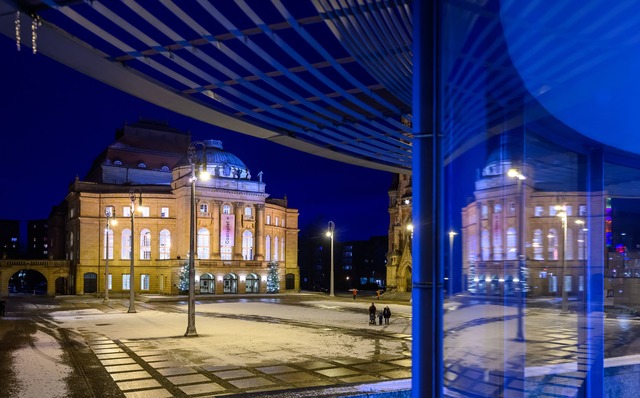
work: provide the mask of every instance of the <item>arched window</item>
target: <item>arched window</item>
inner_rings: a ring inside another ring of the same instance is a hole
[[[503,245],[502,230],[501,228],[498,230],[494,230],[493,237],[493,259],[496,261],[501,261],[503,258]],[[496,215],[495,213],[494,217],[498,217],[497,213]]]
[[[252,207],[248,206],[244,208],[244,214],[247,216],[252,216]]]
[[[209,209],[208,207],[208,203],[204,202],[203,202],[199,204],[199,212],[202,213],[208,213]]]
[[[506,260],[517,260],[517,237],[516,228],[510,227],[507,231],[507,238],[506,236],[507,244],[507,249]]]
[[[265,241],[265,261],[271,261],[271,237],[268,235],[267,234]]]
[[[556,230],[552,228],[553,229],[549,229],[548,236],[547,235],[548,240],[548,244],[547,249],[548,253],[547,258],[549,260],[558,260],[558,235]]]
[[[253,260],[253,235],[250,230],[246,230],[243,232],[242,239],[242,255],[244,260]]]
[[[129,229],[123,229],[122,233],[121,242],[121,259],[130,259],[131,257],[131,230]]]
[[[141,231],[140,238],[140,259],[145,260],[151,260],[151,233],[149,229],[145,229]]]
[[[578,241],[577,239],[578,247],[578,259],[581,260],[586,260],[587,258],[587,242],[586,240],[587,236],[586,232],[584,228],[580,228],[578,232]]]
[[[107,254],[108,255],[108,259],[113,259],[113,256],[114,234],[113,230],[109,228],[110,229],[105,229],[104,243],[103,258],[107,258]],[[108,249],[108,254],[107,252]]]
[[[229,273],[224,276],[223,281],[223,293],[231,293],[233,294],[238,293],[238,276],[232,273]]]
[[[278,252],[278,248],[279,240],[277,236],[276,236],[274,240],[274,254],[273,259],[274,261],[278,261],[279,259]]]
[[[285,241],[283,237],[281,240],[280,254],[281,252],[281,261],[284,261],[285,259]]]
[[[491,252],[490,251],[490,235],[488,230],[484,229],[483,231],[482,229],[481,242],[482,260],[485,261],[489,261]]]
[[[147,166],[144,162],[140,162],[138,165],[138,168],[147,168]]]
[[[210,253],[210,235],[209,231],[205,228],[198,229],[197,238],[197,259],[209,259]]]
[[[222,209],[222,213],[225,214],[231,214],[231,207],[228,205],[223,205]]]
[[[257,275],[253,273],[247,275],[246,280],[246,290],[245,288],[246,293],[259,293],[259,279]]]
[[[538,229],[537,228],[534,232],[532,244],[534,253],[534,260],[536,260],[540,261],[544,260],[543,253],[543,243],[542,230]]]
[[[574,232],[571,228],[567,228],[565,251],[566,260],[574,260],[574,248],[573,250],[574,242]]]
[[[164,259],[170,259],[170,252],[171,242],[170,233],[168,229],[164,229],[160,232],[159,241],[159,259],[163,260]]]

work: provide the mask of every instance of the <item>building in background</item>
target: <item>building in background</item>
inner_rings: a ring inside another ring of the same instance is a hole
[[[411,176],[407,174],[396,174],[392,180],[392,184],[388,192],[389,196],[389,214],[390,218],[388,240],[388,250],[386,268],[386,281],[387,291],[404,292],[411,292],[412,270],[411,241],[413,231],[412,216],[412,199]]]
[[[27,222],[27,247],[26,256],[30,259],[45,259],[49,258],[49,245],[48,220],[45,219],[41,220],[31,220]]]
[[[140,121],[117,130],[115,142],[97,157],[85,180],[76,178],[63,202],[52,209],[49,220],[30,223],[39,232],[28,239],[36,239],[37,256],[47,255],[56,266],[17,264],[2,268],[3,287],[12,275],[25,267],[43,273],[49,294],[99,294],[105,292],[105,282],[114,295],[128,293],[132,287],[136,293],[178,294],[184,285],[184,273],[190,250],[191,190],[192,167],[187,153],[191,143],[190,134],[157,122]],[[253,177],[247,166],[236,156],[224,150],[221,141],[208,140],[192,145],[203,169],[210,173],[211,179],[199,178],[195,184],[195,244],[196,294],[265,293],[269,264],[277,264],[281,291],[297,291],[300,287],[298,264],[298,210],[288,208],[286,198],[269,198],[261,171]],[[129,278],[133,252],[134,278]],[[105,267],[108,262],[109,274],[105,279]],[[12,239],[8,234],[5,240],[10,243]],[[48,236],[43,230],[48,224]]]
[[[0,220],[0,258],[5,259],[17,259],[20,255],[20,221],[12,220]]]

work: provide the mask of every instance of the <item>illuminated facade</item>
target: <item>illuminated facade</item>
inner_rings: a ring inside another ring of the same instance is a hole
[[[189,135],[166,127],[138,123],[124,128],[113,145],[98,159],[89,175],[93,181],[74,181],[65,200],[67,211],[64,230],[65,256],[71,264],[71,279],[75,274],[75,288],[70,288],[70,293],[84,294],[104,292],[105,266],[108,259],[110,291],[116,294],[127,292],[132,284],[136,293],[177,294],[181,291],[181,274],[188,259],[190,238],[191,166],[186,155],[190,139]],[[199,178],[196,184],[195,264],[196,272],[196,294],[265,293],[269,263],[277,262],[280,279],[280,292],[299,290],[299,273],[297,264],[298,210],[287,208],[287,199],[268,199],[261,173],[257,173],[258,179],[253,178],[247,166],[236,156],[223,150],[221,141],[205,140],[199,152],[211,177],[208,181]],[[131,243],[133,241],[134,281],[130,279]],[[105,213],[110,210],[112,215],[108,229]],[[132,218],[132,192],[136,208]]]
[[[398,174],[393,177],[392,185],[388,191],[389,197],[389,211],[390,217],[388,241],[388,246],[386,280],[387,291],[406,292],[411,292],[412,270],[411,241],[413,229],[411,218],[412,201],[411,182],[411,175]]]

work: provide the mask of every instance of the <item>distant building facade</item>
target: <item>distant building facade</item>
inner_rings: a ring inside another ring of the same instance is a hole
[[[85,181],[76,179],[63,203],[52,211],[49,224],[52,254],[69,262],[68,292],[72,294],[103,293],[107,282],[112,293],[128,293],[131,287],[137,293],[176,294],[180,292],[181,276],[188,261],[190,243],[191,167],[187,154],[191,141],[190,135],[161,123],[141,121],[118,130],[115,141],[96,160]],[[196,153],[205,163],[197,169],[209,171],[210,180],[198,179],[195,186],[195,242],[196,294],[265,293],[269,263],[277,263],[282,292],[298,290],[300,283],[297,259],[298,243],[298,210],[287,208],[287,199],[270,199],[260,172],[253,178],[247,166],[236,156],[224,150],[221,141],[207,140],[194,146]],[[131,254],[133,252],[134,276],[130,276]],[[104,278],[108,261],[109,277]],[[136,208],[132,216],[132,197]],[[107,229],[107,212],[111,215]]]
[[[20,255],[20,221],[14,220],[0,220],[0,258],[5,259],[17,259]]]
[[[411,176],[403,174],[396,174],[392,180],[392,184],[388,192],[389,198],[389,208],[388,208],[390,219],[388,231],[388,250],[386,268],[386,279],[387,291],[406,292],[410,292],[412,284],[412,267],[411,240],[413,232],[412,215],[412,197]]]
[[[26,249],[27,258],[32,259],[45,259],[49,258],[49,243],[48,220],[44,219],[42,220],[31,220],[27,222],[27,251]]]

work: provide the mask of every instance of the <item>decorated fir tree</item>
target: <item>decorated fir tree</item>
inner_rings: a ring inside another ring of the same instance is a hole
[[[184,265],[181,268],[179,272],[179,282],[178,289],[181,291],[187,291],[189,288],[189,262],[185,261]]]
[[[272,262],[268,264],[269,269],[267,277],[267,285],[266,289],[267,293],[278,293],[280,286],[280,281],[278,271],[278,266],[277,262]]]

